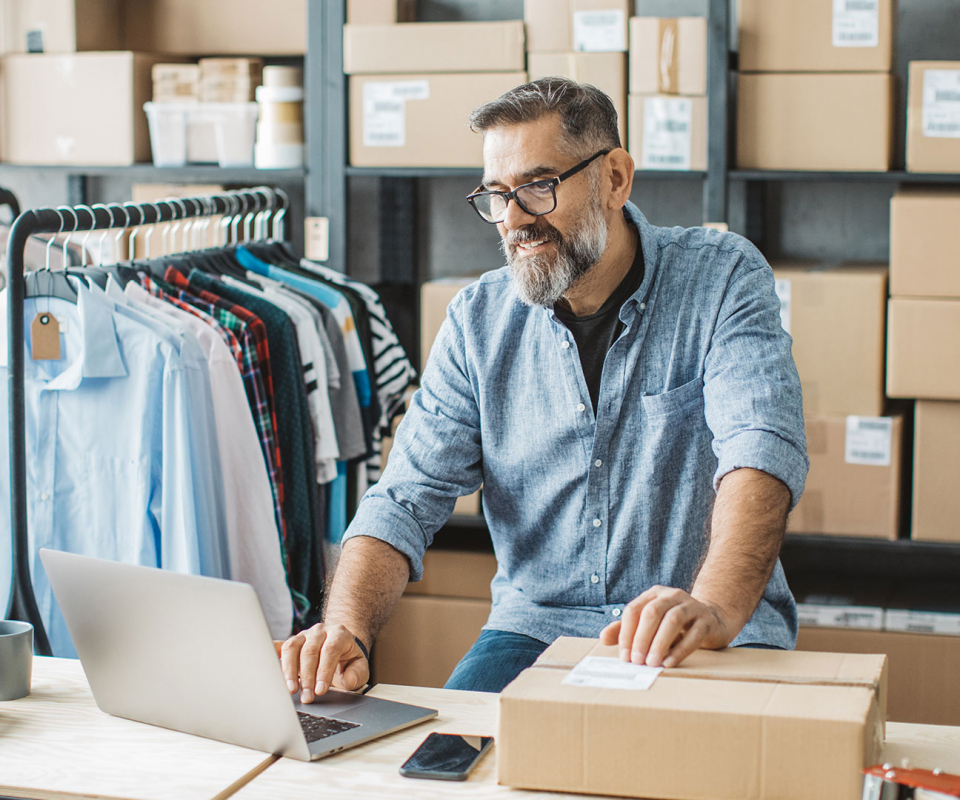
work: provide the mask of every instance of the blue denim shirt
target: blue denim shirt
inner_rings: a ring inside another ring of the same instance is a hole
[[[791,338],[783,331],[772,270],[752,243],[737,235],[708,229],[658,228],[629,203],[626,212],[639,231],[645,270],[642,286],[620,308],[625,329],[606,354],[596,418],[572,335],[549,308],[525,306],[517,297],[508,268],[488,273],[454,297],[409,410],[400,425],[384,476],[366,494],[345,538],[362,534],[387,541],[410,559],[412,581],[421,579],[423,553],[452,511],[456,498],[483,486],[483,507],[499,566],[492,584],[493,606],[486,628],[522,633],[549,643],[561,635],[595,637],[634,598],[655,583],[689,590],[704,549],[717,486],[723,475],[742,466],[762,470],[784,481],[797,503],[808,471],[799,378],[791,354]],[[798,628],[795,604],[779,562],[756,610],[733,644],[763,643],[792,649]]]

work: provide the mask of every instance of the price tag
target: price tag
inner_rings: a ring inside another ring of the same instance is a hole
[[[56,318],[50,312],[40,312],[36,316],[31,324],[31,334],[32,356],[33,360],[48,360],[57,361],[61,359],[60,336],[60,327]]]

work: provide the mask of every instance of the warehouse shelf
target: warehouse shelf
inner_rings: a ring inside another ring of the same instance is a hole
[[[214,165],[189,165],[181,167],[159,167],[146,163],[123,166],[47,165],[35,165],[0,163],[0,170],[17,170],[56,175],[91,177],[108,177],[127,178],[138,181],[164,182],[185,180],[221,183],[235,183],[254,184],[303,182],[307,173],[306,168],[288,169],[258,169],[251,167],[225,168]]]
[[[730,180],[743,181],[763,181],[832,182],[901,183],[929,183],[960,184],[960,173],[917,173],[900,170],[883,172],[806,171],[768,170],[731,170],[728,174]]]
[[[344,173],[348,176],[389,177],[408,178],[467,177],[473,177],[479,179],[482,175],[482,167],[362,167],[347,166]],[[701,171],[636,170],[635,175],[642,180],[704,180],[706,173]]]

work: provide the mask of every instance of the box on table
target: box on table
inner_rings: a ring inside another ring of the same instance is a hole
[[[737,114],[737,166],[742,169],[833,171],[887,171],[892,159],[894,79],[890,74],[851,73],[845,74],[740,74]]]
[[[957,489],[957,477],[960,473],[960,402],[917,400],[915,417],[914,467],[912,539],[926,541],[960,542],[960,493]]]
[[[380,75],[349,76],[350,135],[350,163],[354,166],[482,167],[482,139],[469,128],[468,117],[473,109],[526,82],[526,72],[501,73]]]
[[[706,95],[707,55],[706,32],[706,19],[701,17],[661,18],[653,17],[635,17],[630,19],[630,94],[675,94],[699,96]]]
[[[794,0],[739,0],[739,68],[745,72],[888,72],[894,67],[892,58],[896,9],[894,0],[837,0],[812,3],[799,3]]]
[[[960,229],[960,192],[955,190],[900,188],[891,200],[890,223],[890,293],[894,296],[960,298],[960,279],[956,243],[956,231]]]
[[[903,417],[828,417],[806,416],[805,427],[810,467],[803,496],[788,518],[787,532],[794,533],[868,537],[896,540],[899,534],[902,469]]]
[[[952,400],[960,400],[960,371],[955,366],[960,363],[960,300],[938,299],[922,299],[891,297],[888,308],[887,363],[887,395],[891,397]]]
[[[416,5],[414,0],[347,0],[346,15],[346,23],[353,24],[380,25],[411,22],[415,20]]]
[[[106,53],[84,53],[57,55],[17,55],[6,57],[3,64],[4,131],[0,139],[0,161],[22,164],[127,165],[150,160],[150,139],[143,104],[150,99],[152,90],[151,67],[165,57],[123,51]]]
[[[617,113],[621,142],[624,146],[627,141],[627,54],[618,52],[598,53],[531,53],[528,58],[528,70],[530,82],[545,77],[556,76],[567,77],[580,83],[591,84],[606,93],[611,99]]]
[[[525,69],[524,25],[520,20],[497,22],[432,22],[395,25],[345,25],[343,30],[344,42],[344,73],[351,74],[436,72],[441,73],[472,72],[516,72]]]
[[[909,76],[907,118],[906,167],[910,172],[960,173],[960,61],[944,62],[916,62],[909,63]]]
[[[792,351],[802,385],[804,411],[806,415],[844,416],[848,415],[881,416],[884,405],[884,352],[888,270],[885,264],[861,265],[845,264],[822,270],[809,262],[782,262],[773,264],[777,290],[781,303],[781,320],[784,328],[793,338]]]
[[[943,725],[960,725],[960,686],[955,678],[960,670],[960,637],[911,633],[809,627],[800,627],[797,645],[798,651],[823,651],[864,654],[882,653],[887,655],[889,666],[888,712],[887,719],[891,721]]]
[[[260,0],[163,0],[134,0],[125,4],[124,25],[126,47],[136,50],[192,55],[206,54],[253,55],[302,55],[306,53],[307,0],[274,0],[268,3]]]
[[[636,162],[637,169],[664,170],[705,171],[707,166],[707,97],[682,97],[671,95],[658,95],[646,96],[630,94],[628,101],[628,150]]]
[[[81,51],[110,51],[122,49],[121,0],[3,0],[3,23],[0,27],[0,50],[3,54],[26,53],[69,53]]]
[[[616,646],[603,647],[594,640],[560,639],[501,693],[499,703],[498,782],[512,787],[628,796],[703,800],[779,798],[802,800],[814,796],[851,800],[861,797],[861,768],[876,763],[883,740],[883,716],[886,686],[886,665],[884,656],[822,655],[747,649],[695,652],[680,667],[664,671],[647,691],[564,684],[571,666],[585,656],[618,659]]]
[[[628,50],[628,25],[632,4],[627,0],[524,0],[524,18],[527,34],[527,50],[531,53],[562,52],[603,52]]]

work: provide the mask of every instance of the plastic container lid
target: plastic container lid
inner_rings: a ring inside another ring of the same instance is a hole
[[[298,67],[278,66],[268,66],[263,68],[262,77],[262,81],[263,85],[270,88],[291,87],[297,87],[302,88],[303,82],[303,69]]]

